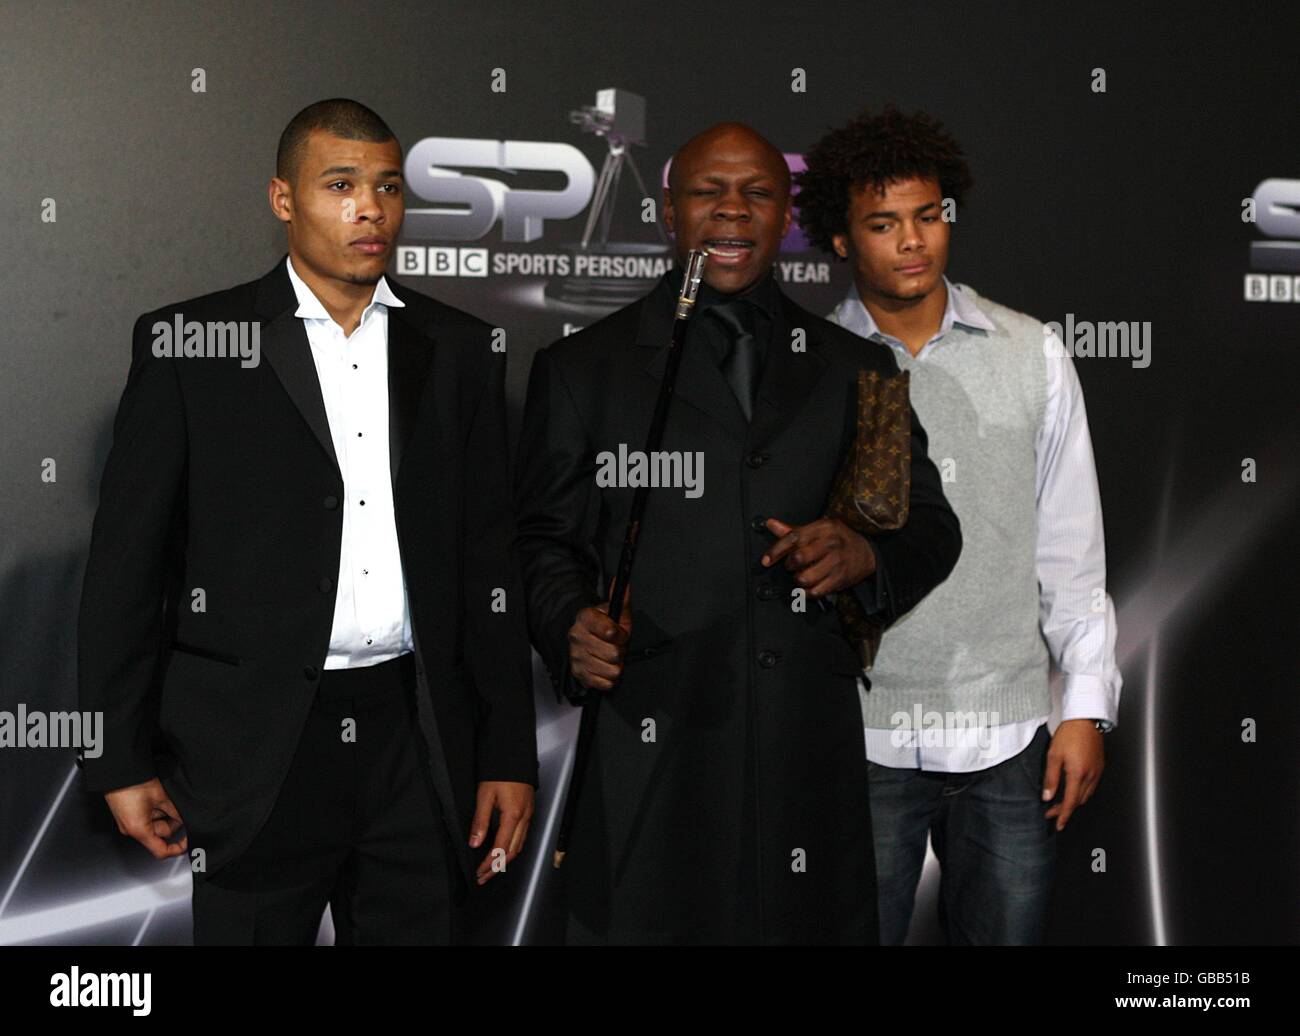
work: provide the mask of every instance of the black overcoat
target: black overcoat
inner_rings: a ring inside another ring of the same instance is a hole
[[[631,584],[633,628],[624,675],[602,705],[590,772],[564,868],[572,932],[621,943],[875,943],[876,899],[863,728],[855,679],[862,671],[832,609],[812,600],[797,608],[793,577],[780,566],[764,570],[759,559],[774,537],[760,526],[765,516],[800,525],[822,516],[832,480],[855,432],[857,371],[897,372],[891,351],[817,317],[778,292],[779,302],[752,422],[748,424],[718,367],[688,337],[662,449],[703,453],[703,493],[692,498],[683,487],[652,489]],[[531,374],[516,472],[516,521],[533,639],[558,687],[569,688],[567,632],[581,606],[597,603],[617,563],[634,489],[597,485],[598,454],[642,450],[662,377],[674,295],[665,279],[644,299],[537,353]],[[948,575],[960,551],[960,529],[926,449],[926,433],[913,417],[910,518],[904,530],[873,539],[881,572],[854,589],[870,611],[880,606],[893,622]]]

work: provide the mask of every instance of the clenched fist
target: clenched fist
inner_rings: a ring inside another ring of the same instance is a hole
[[[610,617],[608,603],[581,609],[568,633],[571,675],[585,688],[610,692],[621,675],[625,650],[632,629],[629,586],[624,594],[622,613],[617,625]]]

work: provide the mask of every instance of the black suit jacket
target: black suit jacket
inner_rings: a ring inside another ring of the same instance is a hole
[[[866,764],[856,678],[861,672],[856,653],[841,634],[833,607],[794,608],[792,574],[758,563],[773,538],[761,524],[767,516],[802,525],[823,515],[832,481],[856,431],[856,375],[862,368],[897,373],[890,350],[827,322],[780,295],[753,419],[748,425],[726,380],[699,343],[688,335],[662,449],[704,453],[703,495],[692,500],[679,488],[652,489],[631,581],[632,634],[622,679],[603,704],[565,868],[572,912],[586,928],[621,942],[875,942],[877,937]],[[567,632],[580,608],[599,602],[618,560],[634,489],[597,486],[597,457],[602,451],[641,450],[663,376],[674,294],[665,280],[647,297],[537,354],[531,375],[516,472],[516,517],[533,640],[559,687],[567,682]],[[880,572],[854,589],[866,606],[892,623],[947,576],[960,551],[960,531],[914,415],[910,517],[904,529],[873,538]]]
[[[113,443],[102,478],[78,621],[80,708],[104,712],[104,754],[81,760],[88,789],[101,792],[159,776],[187,825],[191,847],[207,850],[207,873],[216,873],[249,843],[272,808],[320,680],[331,632],[340,552],[344,487],[304,326],[283,258],[269,274],[255,281],[144,314],[134,325],[132,364],[115,420]],[[388,312],[390,448],[396,524],[416,650],[420,728],[430,749],[431,775],[467,882],[473,865],[465,845],[479,780],[537,782],[537,766],[530,664],[521,587],[513,559],[504,392],[505,355],[490,348],[491,328],[481,320],[389,281],[404,305]],[[239,359],[161,358],[153,355],[153,324],[179,313],[188,321],[260,321],[261,363],[245,369]],[[497,589],[505,590],[506,610],[492,608]]]

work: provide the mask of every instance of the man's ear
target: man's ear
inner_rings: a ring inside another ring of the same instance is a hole
[[[849,258],[850,249],[848,235],[843,233],[833,234],[831,239],[834,250],[836,254],[840,259],[845,260]]]
[[[673,208],[671,192],[670,187],[666,186],[663,189],[663,219],[665,227],[669,233],[675,233],[675,212]]]
[[[784,210],[781,236],[784,238],[788,233],[792,222],[793,214],[793,207],[792,200],[788,198]]]
[[[268,185],[268,200],[272,211],[276,218],[285,223],[290,222],[292,217],[292,197],[290,185],[287,181],[277,177],[272,177]]]

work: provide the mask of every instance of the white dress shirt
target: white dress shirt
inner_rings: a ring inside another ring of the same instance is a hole
[[[1100,719],[1107,730],[1116,723],[1122,680],[1115,660],[1116,622],[1113,601],[1105,594],[1103,610],[1092,611],[1089,594],[1078,589],[1105,586],[1104,538],[1099,491],[1081,387],[1068,355],[1046,359],[1046,403],[1036,442],[1037,534],[1036,565],[1040,588],[1040,627],[1050,655],[1063,677],[1062,719]],[[1024,750],[1048,715],[1015,723],[951,730],[938,737],[921,730],[865,729],[867,759],[880,765],[947,772],[969,772],[994,766]],[[957,324],[990,332],[997,328],[957,286],[945,279],[947,302],[939,330],[916,355],[913,362],[923,362]],[[881,332],[854,287],[832,316],[837,323],[860,336],[890,345],[899,359],[912,357],[904,342]]]
[[[319,381],[334,446],[344,484],[343,521],[336,602],[325,669],[364,667],[377,664],[413,650],[409,610],[396,529],[389,454],[388,345],[388,307],[404,306],[381,277],[354,333],[347,336],[295,270],[291,260],[285,260],[299,304],[294,316],[303,319]]]

